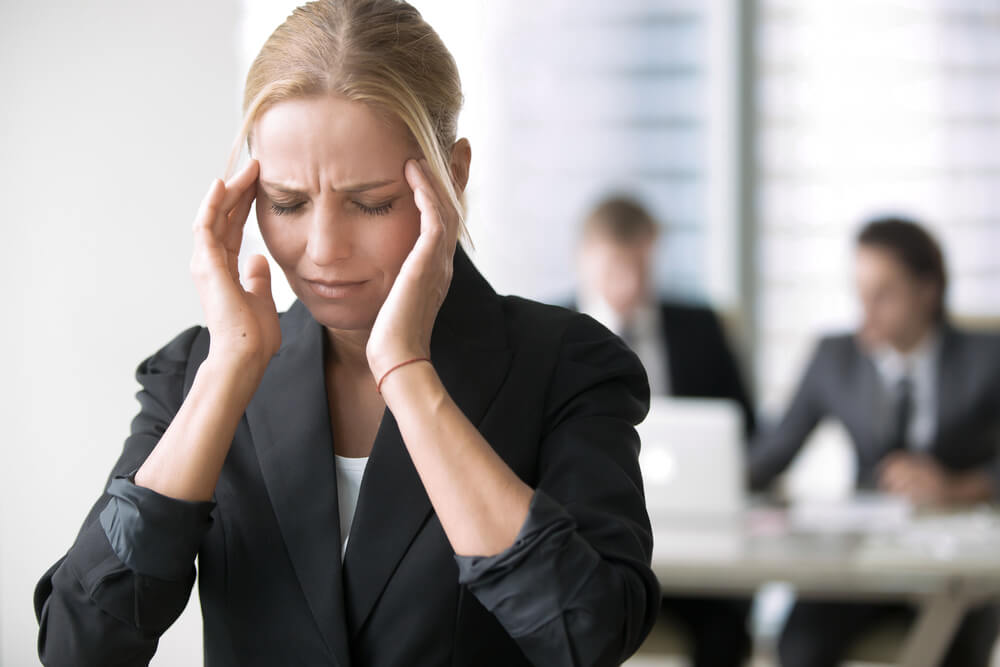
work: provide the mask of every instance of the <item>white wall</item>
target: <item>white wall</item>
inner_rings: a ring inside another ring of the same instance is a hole
[[[3,242],[4,321],[0,333],[5,359],[0,380],[3,430],[0,456],[0,664],[12,667],[38,664],[35,649],[37,627],[30,600],[36,579],[69,547],[89,506],[98,496],[128,432],[129,421],[136,410],[134,371],[138,362],[202,315],[188,273],[190,221],[210,180],[222,170],[238,119],[237,0],[45,2],[19,1],[0,4],[0,220]],[[168,632],[154,665],[193,665],[201,662],[200,627],[194,599],[183,621]]]

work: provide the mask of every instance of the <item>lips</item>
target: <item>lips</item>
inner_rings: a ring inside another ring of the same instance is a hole
[[[333,288],[338,287],[347,287],[361,284],[368,281],[331,280],[309,279],[304,279],[308,282],[314,284]]]
[[[312,280],[306,279],[305,281],[316,295],[322,298],[329,299],[339,299],[351,296],[365,286],[368,281],[322,280]]]

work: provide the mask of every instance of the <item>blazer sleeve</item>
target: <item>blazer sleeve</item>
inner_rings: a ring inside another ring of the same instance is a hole
[[[194,560],[210,521],[213,502],[187,502],[166,497],[134,484],[132,478],[158,441],[183,402],[186,370],[191,349],[202,328],[193,326],[139,365],[135,376],[142,387],[136,396],[140,406],[122,453],[113,468],[105,491],[92,507],[69,551],[45,573],[35,588],[34,605],[39,624],[38,651],[43,665],[103,666],[147,665],[155,652],[160,635],[177,619],[188,601],[195,578]]]
[[[789,465],[826,412],[823,400],[822,387],[825,377],[829,371],[824,361],[828,354],[830,342],[825,340],[818,345],[797,388],[793,400],[778,425],[760,433],[751,447],[748,459],[750,489],[763,490],[773,482]]]
[[[636,650],[651,629],[659,607],[660,587],[650,568],[652,538],[638,462],[639,440],[634,427],[648,411],[649,390],[645,372],[636,356],[613,335],[588,317],[576,316],[563,341],[548,395],[547,430],[540,448],[540,474],[527,517],[513,546],[491,557],[456,556],[461,581],[501,623],[533,664],[549,667],[584,665],[618,665]]]

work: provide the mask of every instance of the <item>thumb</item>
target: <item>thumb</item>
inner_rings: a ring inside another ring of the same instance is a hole
[[[247,291],[261,297],[271,297],[271,280],[269,263],[263,255],[257,254],[248,258],[244,267],[244,284]]]

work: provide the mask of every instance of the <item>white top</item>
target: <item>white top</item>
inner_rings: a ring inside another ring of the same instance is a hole
[[[337,481],[338,501],[341,539],[342,543],[342,559],[345,552],[354,516],[363,475],[368,461],[368,457],[352,458],[335,455],[335,462]]]
[[[663,335],[660,311],[655,302],[648,300],[642,303],[636,310],[630,322],[626,322],[599,294],[580,293],[580,311],[592,317],[617,335],[625,339],[645,367],[652,395],[670,395],[671,391],[668,374],[667,343]],[[627,325],[630,330],[626,334]]]
[[[888,346],[873,351],[872,359],[882,379],[888,395],[894,398],[900,382],[904,377],[908,377],[912,383],[913,408],[908,426],[907,441],[907,448],[918,451],[926,451],[932,443],[937,427],[937,389],[938,371],[941,337],[938,331],[934,330],[914,349],[905,355]]]

